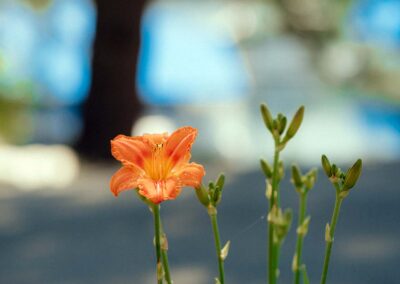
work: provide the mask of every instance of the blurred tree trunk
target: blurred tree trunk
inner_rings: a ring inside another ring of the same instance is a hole
[[[138,98],[135,87],[136,67],[140,41],[140,21],[146,0],[96,0],[97,12],[97,25],[93,51],[92,68],[92,81],[89,96],[83,107],[84,124],[83,133],[77,145],[78,151],[85,157],[95,159],[106,159],[111,158],[110,151],[110,140],[118,134],[130,134],[133,123],[141,112],[142,106]]]

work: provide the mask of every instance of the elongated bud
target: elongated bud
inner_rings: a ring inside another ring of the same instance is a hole
[[[269,129],[272,133],[273,127],[273,120],[270,112],[266,104],[261,104],[260,108],[264,123],[268,130]]]
[[[267,179],[268,178],[272,178],[272,172],[271,168],[267,162],[263,159],[260,160],[260,165],[263,172]]]
[[[276,120],[277,122],[277,129],[279,134],[281,135],[284,131],[287,123],[287,119],[286,118],[283,114],[279,113]]]
[[[217,187],[214,193],[213,200],[213,202],[215,206],[219,204],[222,198],[222,189],[218,188]]]
[[[292,166],[292,181],[295,186],[295,187],[299,187],[303,186],[303,184],[301,172],[298,166],[294,164]]]
[[[215,279],[215,284],[221,284],[220,280],[218,279],[220,278],[215,278],[214,281]]]
[[[286,133],[285,141],[286,140],[288,140],[292,138],[297,132],[301,125],[303,119],[304,113],[304,106],[301,106],[297,111],[292,120]]]
[[[204,187],[203,185],[199,185],[201,186],[195,189],[196,195],[201,204],[205,206],[205,207],[209,207],[208,206],[210,202],[209,197],[207,190]]]
[[[360,159],[358,159],[354,165],[347,171],[343,185],[342,191],[347,191],[351,189],[356,183],[361,173],[362,169],[362,160]]]
[[[307,173],[305,177],[305,181],[304,184],[308,191],[309,190],[312,188],[313,188],[317,178],[317,174],[318,172],[316,168],[315,168],[313,169],[312,169]]]
[[[214,197],[216,189],[215,185],[213,181],[210,181],[208,187],[208,194],[210,198],[210,201],[212,201]]]
[[[220,254],[220,258],[224,261],[227,257],[229,252],[230,245],[230,241],[227,241],[227,242],[221,250]]]
[[[340,171],[336,164],[332,164],[331,168],[331,172],[330,177],[340,177]]]
[[[215,184],[217,188],[218,187],[221,191],[223,189],[225,181],[225,177],[223,173],[221,173],[218,178]]]
[[[323,168],[325,172],[328,177],[331,177],[332,173],[331,175],[331,165],[326,155],[322,155],[321,159],[321,163]]]

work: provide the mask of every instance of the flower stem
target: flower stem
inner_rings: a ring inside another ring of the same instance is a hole
[[[338,188],[335,189],[337,189],[335,205],[334,210],[329,227],[329,231],[326,237],[326,247],[325,256],[322,275],[321,278],[321,284],[325,284],[327,276],[331,252],[334,238],[334,234],[340,210],[341,204],[343,200],[344,199],[339,196],[339,192]]]
[[[217,256],[219,273],[219,280],[221,284],[224,284],[224,261],[221,255],[221,246],[220,237],[217,219],[217,212],[213,210],[212,214],[209,213],[210,218],[212,225],[213,232],[214,236],[215,246]]]
[[[156,256],[156,262],[157,268],[156,272],[157,278],[157,282],[158,284],[162,284],[163,282],[163,275],[162,271],[163,271],[162,267],[161,254],[160,233],[161,229],[160,222],[160,208],[159,204],[155,204],[152,208],[152,210],[154,218],[155,238]]]
[[[167,283],[170,284],[172,283],[169,267],[168,256],[168,252],[167,254],[168,248],[168,242],[166,236],[164,232],[162,232],[161,253],[162,260],[164,272],[164,276]],[[162,231],[162,229],[160,230]]]
[[[300,284],[300,275],[302,263],[301,262],[302,251],[303,247],[304,234],[301,230],[297,232],[297,237],[295,258],[294,262],[295,264],[293,268],[294,276],[294,283],[296,284]],[[299,229],[302,225],[305,219],[306,207],[306,201],[307,197],[306,193],[300,193],[299,206],[299,214],[298,227]]]
[[[279,249],[274,243],[273,236],[274,238],[274,226],[272,222],[268,222],[268,274],[269,284],[276,284],[277,276],[278,263],[279,253]],[[271,213],[274,206],[279,206],[278,180],[279,170],[279,150],[275,149],[273,166],[272,181],[272,193],[269,201],[269,213]]]

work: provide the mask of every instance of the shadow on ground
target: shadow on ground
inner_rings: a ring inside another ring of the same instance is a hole
[[[108,188],[108,181],[115,168],[88,165],[83,168],[81,178],[71,187],[60,192],[50,189],[25,193],[2,186],[3,194],[0,200],[0,283],[76,283],[155,283],[154,272],[154,253],[152,245],[152,217],[146,206],[139,202],[132,191],[124,193],[118,199],[112,196]],[[400,216],[398,206],[400,202],[400,193],[395,181],[400,171],[400,164],[366,166],[359,184],[344,203],[337,229],[328,281],[333,284],[375,283],[395,283],[400,277],[400,271],[397,267],[400,260]],[[223,241],[231,239],[231,250],[226,263],[227,284],[247,283],[266,283],[266,224],[265,220],[266,202],[264,195],[264,179],[259,173],[250,172],[242,175],[228,176],[228,182],[219,211],[220,228]],[[186,189],[177,201],[162,203],[162,214],[165,230],[169,238],[169,255],[174,284],[188,283],[192,284],[213,283],[213,278],[217,275],[211,230],[207,214],[197,201],[191,189]],[[324,228],[333,208],[334,192],[326,178],[320,173],[318,183],[309,196],[309,212],[312,216],[309,233],[306,238],[304,258],[312,283],[318,283],[324,254]],[[292,278],[290,270],[295,235],[293,226],[283,248],[281,260],[281,283],[292,283]],[[282,183],[283,206],[297,210],[297,196],[288,181]]]

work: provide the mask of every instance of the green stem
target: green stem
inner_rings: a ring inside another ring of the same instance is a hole
[[[167,238],[163,230],[161,225],[162,242],[161,240],[161,254],[164,272],[164,276],[167,283],[170,284],[172,283],[169,267],[168,254],[168,243]]]
[[[276,284],[277,277],[277,273],[276,273],[278,265],[279,251],[275,244],[273,240],[274,232],[274,227],[273,223],[269,222],[268,225],[268,268],[269,284]],[[278,189],[279,167],[279,151],[275,148],[274,157],[272,179],[272,190],[269,205],[269,212],[270,214],[273,208],[275,206],[279,207],[279,193]]]
[[[214,236],[215,246],[218,263],[219,275],[219,280],[221,284],[224,284],[224,260],[222,259],[221,252],[221,246],[220,237],[217,219],[217,214],[216,209],[213,213],[209,214],[212,225],[213,232]]]
[[[296,260],[295,259],[294,276],[294,283],[296,284],[300,284],[300,274],[301,270],[300,269],[302,264],[301,261],[303,245],[304,238],[304,234],[300,231],[297,232],[296,252],[295,256]],[[306,207],[306,203],[307,197],[306,193],[300,193],[299,206],[299,213],[298,228],[302,228],[301,227],[305,219]]]
[[[337,187],[336,188],[337,190],[334,211],[332,216],[330,225],[329,238],[326,239],[326,248],[324,261],[323,270],[321,278],[321,284],[325,284],[327,276],[331,252],[334,238],[334,234],[340,210],[341,204],[343,200],[343,198],[339,197],[339,191]]]
[[[163,283],[162,276],[162,266],[161,255],[160,234],[161,229],[160,224],[160,206],[155,204],[152,209],[154,218],[155,237],[156,257],[157,268],[156,272],[157,278],[157,282],[158,284],[162,284]]]

